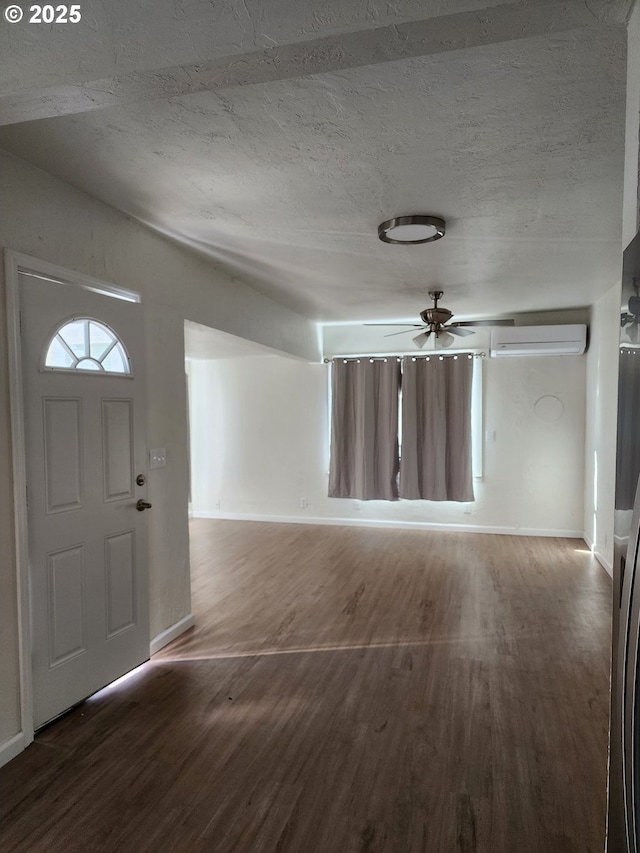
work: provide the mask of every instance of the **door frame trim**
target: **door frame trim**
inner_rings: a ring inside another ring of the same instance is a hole
[[[9,406],[11,430],[11,457],[13,486],[14,536],[16,575],[20,716],[21,730],[13,739],[21,737],[23,750],[34,740],[33,691],[31,658],[32,650],[30,579],[28,547],[28,516],[26,482],[26,450],[20,326],[20,272],[57,284],[67,284],[127,301],[138,303],[142,301],[141,294],[4,247],[4,256],[9,376]]]

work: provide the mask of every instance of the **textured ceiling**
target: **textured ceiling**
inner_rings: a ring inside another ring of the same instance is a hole
[[[143,32],[140,5],[113,3],[122,16],[112,45],[95,47],[95,29],[79,32],[75,66],[66,52],[35,60],[39,49],[54,50],[44,34],[32,37],[27,51],[16,51],[16,39],[4,47],[21,54],[4,90],[5,122],[0,145],[231,268],[260,290],[315,319],[331,321],[395,319],[413,316],[428,303],[427,291],[437,285],[445,290],[445,305],[464,317],[588,305],[620,277],[626,59],[624,23],[629,2],[495,2],[303,3],[294,8],[283,0],[239,3],[155,3],[154,26]],[[379,220],[410,212],[434,213],[448,220],[448,235],[437,244],[408,247],[384,245],[375,236]],[[34,67],[24,66],[31,50]]]

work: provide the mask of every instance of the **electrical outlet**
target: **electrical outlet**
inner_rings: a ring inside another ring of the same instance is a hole
[[[305,497],[301,497],[299,501],[299,504],[300,508],[307,508],[308,504],[307,498]]]
[[[353,503],[353,509],[356,511],[360,511],[361,509],[361,502],[358,500],[354,500]]]
[[[471,507],[470,503],[466,503],[464,509],[464,514],[471,514]]]
[[[215,508],[218,510],[222,509],[221,508],[221,500],[219,499],[218,498],[215,502]]]

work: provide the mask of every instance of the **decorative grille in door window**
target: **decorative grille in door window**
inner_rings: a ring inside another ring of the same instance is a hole
[[[121,375],[131,375],[130,360],[123,344],[113,330],[104,324],[90,318],[73,318],[58,329],[49,343],[44,360],[44,367],[49,370],[91,372]]]

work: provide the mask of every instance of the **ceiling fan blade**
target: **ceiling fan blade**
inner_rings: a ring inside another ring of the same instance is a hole
[[[421,333],[413,338],[414,343],[420,348],[424,347],[430,336],[432,332],[427,331]]]
[[[421,326],[415,326],[415,327],[402,330],[402,331],[391,333],[384,335],[384,337],[388,337],[407,333],[412,332],[410,333],[415,333],[415,329],[418,328],[424,328]]]
[[[492,319],[472,321],[463,321],[447,324],[448,327],[453,326],[459,327],[484,326],[514,326],[516,321],[512,318],[507,319]]]
[[[444,330],[452,335],[463,337],[475,334],[473,330],[462,327],[452,327],[448,325],[444,327]]]
[[[401,326],[406,327],[411,326],[415,328],[421,328],[422,324],[398,323],[364,323],[363,326]]]

